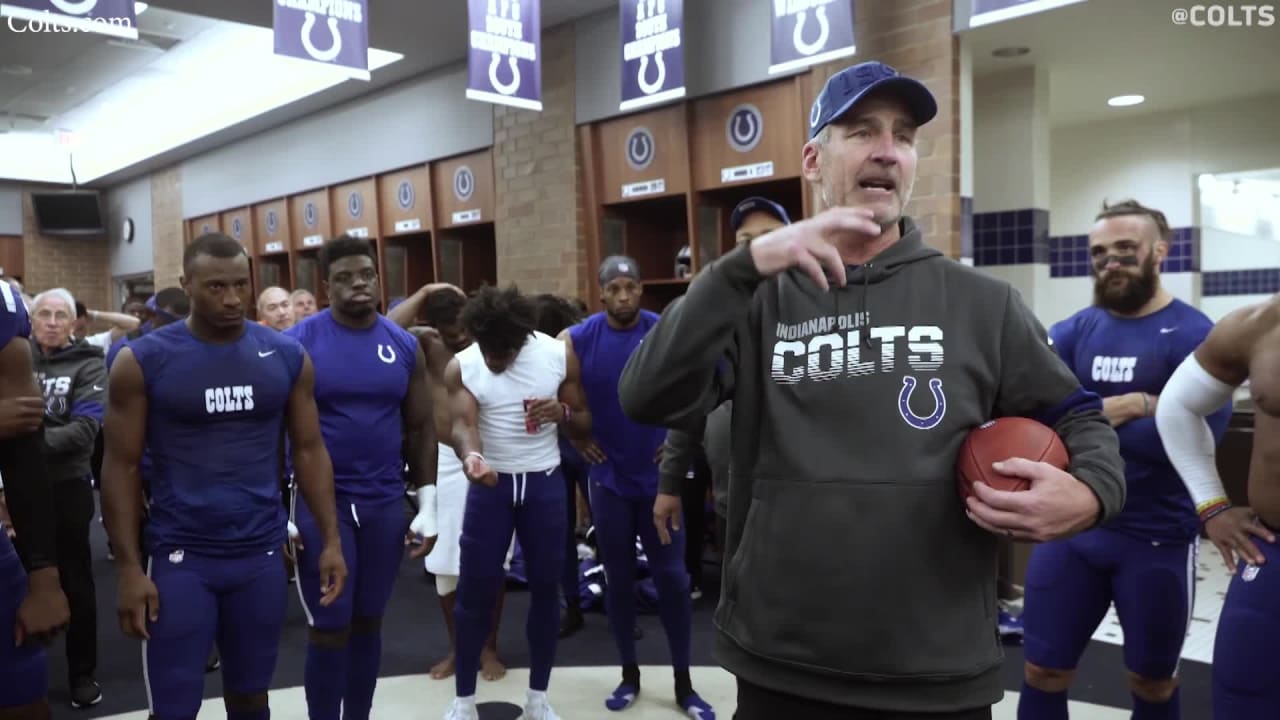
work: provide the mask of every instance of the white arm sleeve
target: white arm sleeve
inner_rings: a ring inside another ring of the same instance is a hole
[[[1155,418],[1159,434],[1170,462],[1179,474],[1199,512],[1211,505],[1227,498],[1215,463],[1216,443],[1205,417],[1219,410],[1231,400],[1235,388],[1208,374],[1192,353],[1181,363],[1159,395]]]

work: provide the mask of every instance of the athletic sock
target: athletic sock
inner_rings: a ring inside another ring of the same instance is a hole
[[[1133,709],[1132,720],[1177,720],[1180,716],[1180,701],[1179,690],[1175,688],[1174,693],[1166,703],[1151,703],[1131,693],[1133,700]]]
[[[636,699],[640,691],[640,671],[638,665],[624,665],[622,672],[622,682],[605,701],[606,708],[612,711],[620,711],[629,707]]]
[[[346,690],[343,705],[343,720],[368,720],[370,713],[379,671],[382,646],[380,632],[353,632],[348,643],[348,661]]]
[[[1039,690],[1023,681],[1017,712],[1017,720],[1069,720],[1067,691],[1053,693]]]
[[[318,647],[312,644],[308,646],[304,675],[305,695],[309,711],[309,717],[313,720],[339,720],[343,698],[347,685],[347,663],[348,651],[346,647],[338,648]],[[249,718],[238,718],[237,720],[249,720]]]

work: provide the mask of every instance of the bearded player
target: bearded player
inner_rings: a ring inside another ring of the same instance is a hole
[[[1026,574],[1023,622],[1026,661],[1018,714],[1021,720],[1060,720],[1068,717],[1067,692],[1078,662],[1097,627],[1114,601],[1124,635],[1124,659],[1136,718],[1146,720],[1174,719],[1180,717],[1177,669],[1193,603],[1198,530],[1197,511],[1160,443],[1154,415],[1171,373],[1207,336],[1213,323],[1197,309],[1173,297],[1161,284],[1159,266],[1169,255],[1170,229],[1163,213],[1130,200],[1103,208],[1088,236],[1095,282],[1094,304],[1050,329],[1051,342],[1085,388],[1103,398],[1103,412],[1115,427],[1125,463],[1127,499],[1122,511],[1106,524],[1073,537],[1041,544],[1033,548]],[[1223,433],[1231,411],[1228,404],[1219,404],[1211,418],[1215,442]]]
[[[1195,504],[1205,532],[1233,573],[1219,618],[1212,662],[1214,720],[1261,720],[1275,718],[1280,707],[1280,664],[1275,662],[1276,647],[1280,647],[1280,548],[1275,544],[1280,525],[1280,379],[1280,295],[1264,302],[1235,311],[1222,318],[1202,345],[1180,365],[1166,387],[1156,413],[1162,443]],[[1235,507],[1228,499],[1216,467],[1213,415],[1248,379],[1254,403],[1254,442],[1247,488],[1249,507]]]

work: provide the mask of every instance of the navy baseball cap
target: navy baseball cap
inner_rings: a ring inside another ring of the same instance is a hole
[[[829,78],[812,106],[809,119],[809,133],[811,139],[829,124],[850,111],[855,104],[874,91],[883,91],[893,95],[905,103],[917,126],[924,125],[937,115],[937,103],[931,92],[919,81],[902,75],[895,69],[880,62],[870,61],[848,67]]]
[[[747,215],[754,212],[764,212],[777,218],[785,224],[790,224],[791,222],[785,209],[780,204],[759,196],[748,198],[740,202],[731,213],[730,223],[732,231],[736,232]]]

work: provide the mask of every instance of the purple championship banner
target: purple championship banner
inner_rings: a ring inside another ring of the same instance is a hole
[[[368,57],[368,0],[275,0],[273,23],[275,55],[321,63],[344,68],[355,79],[370,80]]]
[[[968,27],[971,28],[1004,21],[1084,1],[1085,0],[970,0],[971,4]]]
[[[0,17],[8,17],[8,29],[13,32],[89,32],[136,40],[138,36],[134,0],[0,0]]]
[[[541,88],[541,42],[540,0],[468,0],[468,83],[465,95],[468,99],[538,111],[542,111]]]
[[[772,0],[771,33],[771,62],[768,72],[774,74],[798,70],[816,64],[854,55],[856,51],[854,16],[854,0]]]
[[[621,29],[621,94],[620,111],[627,111],[684,97],[686,93],[682,31],[683,25],[683,0],[621,0],[619,13]]]

